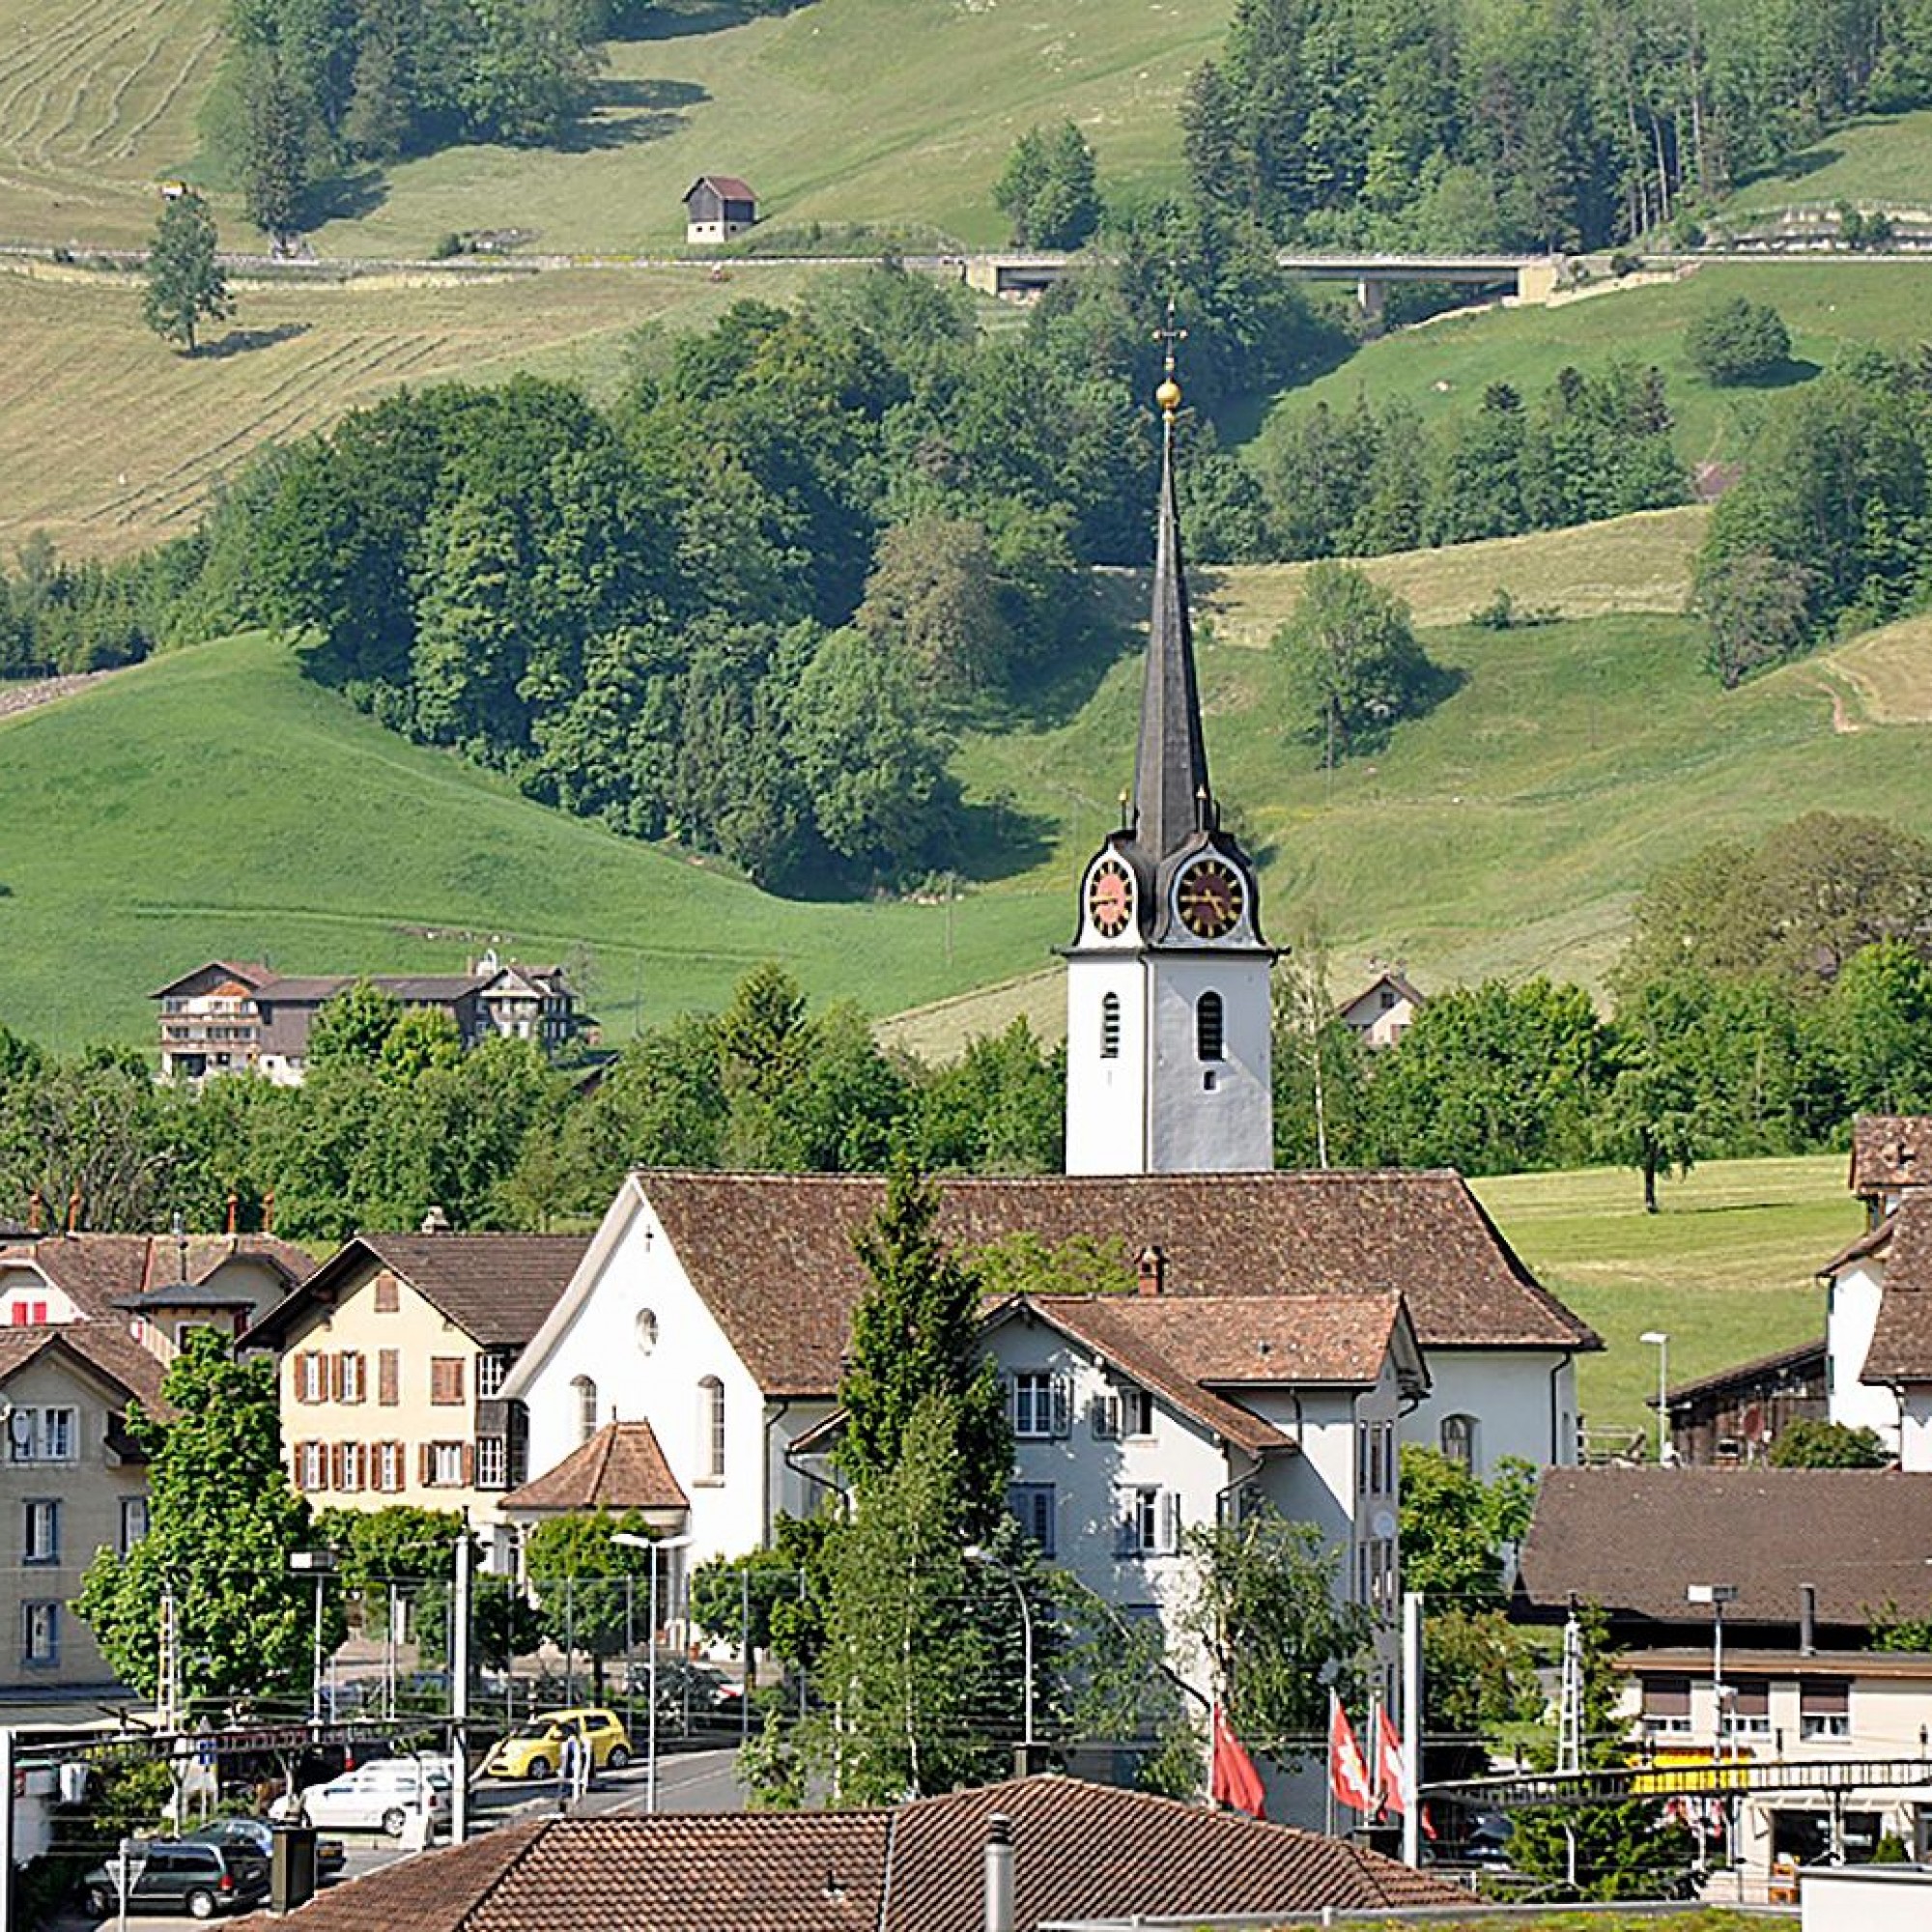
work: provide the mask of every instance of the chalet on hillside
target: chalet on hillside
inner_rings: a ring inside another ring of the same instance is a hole
[[[1380,971],[1374,980],[1337,1008],[1340,1016],[1371,1050],[1395,1044],[1406,1031],[1425,1003],[1424,997],[1397,967]]]
[[[754,191],[747,183],[735,177],[707,175],[696,179],[683,198],[687,213],[687,243],[691,245],[718,245],[727,242],[755,225],[758,218]]]

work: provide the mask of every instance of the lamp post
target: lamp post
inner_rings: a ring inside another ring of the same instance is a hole
[[[312,1575],[315,1582],[315,1606],[310,1723],[319,1728],[323,1716],[323,1635],[325,1592],[327,1579],[338,1568],[335,1552],[326,1548],[293,1550],[287,1559],[290,1572],[296,1575]]]
[[[650,1649],[647,1678],[647,1753],[646,1812],[651,1815],[657,1811],[658,1782],[658,1553],[689,1548],[694,1540],[689,1534],[659,1539],[619,1530],[612,1533],[611,1542],[620,1548],[644,1549],[650,1552],[648,1629]]]
[[[969,1544],[962,1552],[966,1561],[996,1570],[1003,1575],[1013,1591],[1020,1612],[1023,1646],[1022,1662],[1024,1684],[1023,1710],[1023,1735],[1020,1750],[1024,1776],[1031,1776],[1034,1769],[1036,1740],[1035,1724],[1034,1628],[1030,1606],[1019,1577],[1010,1566],[980,1546]]]
[[[1643,1344],[1657,1347],[1659,1350],[1658,1396],[1658,1464],[1662,1467],[1669,1459],[1669,1416],[1667,1405],[1667,1371],[1669,1335],[1665,1331],[1648,1330],[1640,1334],[1639,1341]]]
[[[1720,1785],[1725,1784],[1721,1770],[1724,1754],[1724,1706],[1722,1617],[1725,1605],[1736,1602],[1740,1592],[1735,1584],[1693,1584],[1687,1586],[1686,1599],[1690,1605],[1709,1605],[1713,1614],[1713,1755]],[[1726,1850],[1735,1866],[1738,1857],[1736,1838],[1737,1806],[1726,1785],[1725,1809],[1727,1832]]]

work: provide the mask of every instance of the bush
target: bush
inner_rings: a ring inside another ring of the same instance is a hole
[[[1775,309],[1738,296],[1693,318],[1685,332],[1686,355],[1701,375],[1714,385],[1726,386],[1760,381],[1777,372],[1788,360],[1791,347],[1788,329]]]

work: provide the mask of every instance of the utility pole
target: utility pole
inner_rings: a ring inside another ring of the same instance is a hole
[[[12,1727],[0,1725],[0,1932],[14,1932],[14,1797],[15,1751],[15,1733]]]
[[[471,1571],[471,1546],[467,1521],[455,1547],[454,1628],[452,1647],[452,1695],[451,1841],[455,1846],[467,1842],[468,1792],[467,1719],[469,1715]]]
[[[1559,1710],[1559,1736],[1556,1768],[1559,1774],[1574,1774],[1581,1771],[1582,1744],[1582,1698],[1581,1635],[1577,1598],[1572,1594],[1563,1634]]]

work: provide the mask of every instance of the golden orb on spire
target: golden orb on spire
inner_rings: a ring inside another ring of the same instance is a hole
[[[1181,389],[1171,374],[1164,379],[1155,390],[1155,399],[1164,413],[1171,417],[1179,409],[1181,399]]]

